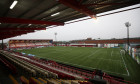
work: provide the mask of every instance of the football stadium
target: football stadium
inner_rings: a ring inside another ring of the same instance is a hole
[[[61,40],[57,40],[57,32],[54,33],[55,38],[48,39],[44,34],[45,39],[39,38],[34,40],[32,36],[26,39],[19,37],[20,39],[12,38],[14,37],[24,35],[29,35],[27,34],[43,30],[48,30],[57,27],[62,27],[63,25],[62,31],[66,25],[70,25],[82,21],[90,19],[96,19],[100,17],[118,13],[132,10],[140,8],[140,7],[133,7],[125,9],[122,9],[121,8],[127,7],[139,4],[140,0],[0,0],[0,6],[1,11],[0,14],[0,41],[1,39],[0,48],[0,84],[140,84],[140,37],[129,37],[129,27],[131,26],[131,22],[127,22],[123,25],[125,25],[127,29],[127,37],[123,38],[113,38],[105,39],[97,38],[99,39],[88,38],[84,38],[81,36],[82,39],[74,39],[67,41]],[[117,9],[121,9],[117,11],[104,14],[106,12],[111,11]],[[85,19],[79,19],[85,17],[89,16],[89,17]],[[8,39],[7,43],[4,41]],[[96,15],[102,13],[102,15]],[[113,34],[114,32],[109,31]]]

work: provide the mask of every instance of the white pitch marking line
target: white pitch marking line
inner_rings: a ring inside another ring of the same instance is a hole
[[[121,57],[122,59],[127,72],[128,76],[130,75],[128,70],[126,66],[126,64],[124,60],[123,55],[121,55]]]
[[[96,53],[100,51],[100,49],[87,56],[88,57],[90,57]]]
[[[113,51],[112,49],[111,56],[112,58]]]

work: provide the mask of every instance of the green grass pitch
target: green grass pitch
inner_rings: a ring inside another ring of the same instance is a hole
[[[87,69],[91,70],[95,69],[99,69],[109,74],[117,76],[124,77],[125,79],[126,80],[131,81],[136,83],[140,83],[140,67],[131,57],[131,56],[122,54],[121,56],[120,51],[122,49],[118,48],[101,48],[83,47],[46,47],[48,48],[43,48],[29,49],[19,50],[19,52],[23,52],[28,54],[32,54],[36,56],[36,57],[49,59],[52,60],[63,63],[78,67]]]

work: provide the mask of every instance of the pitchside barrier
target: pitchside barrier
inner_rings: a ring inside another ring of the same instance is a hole
[[[127,46],[127,44],[124,48],[131,57],[139,64],[140,64],[140,45],[133,45]]]

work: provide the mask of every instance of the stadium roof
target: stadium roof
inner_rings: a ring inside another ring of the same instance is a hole
[[[140,0],[14,0],[0,0],[0,11],[1,9],[0,16],[0,40],[16,36],[33,32],[35,32],[35,30],[45,30],[47,26],[48,27],[52,25],[65,25],[65,22],[88,16],[89,16],[92,18],[96,18],[96,14],[97,14],[113,10],[129,6],[134,5],[140,3]],[[17,1],[17,4],[12,8],[11,9],[11,5],[16,1]]]

